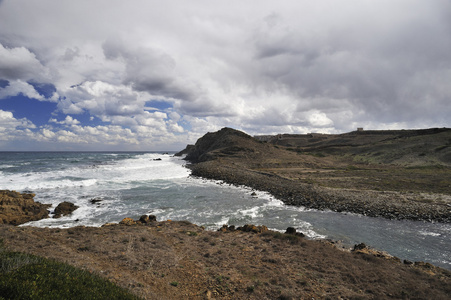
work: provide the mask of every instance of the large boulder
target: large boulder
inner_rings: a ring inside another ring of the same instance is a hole
[[[32,221],[43,219],[48,217],[49,213],[48,209],[51,205],[42,204],[33,200],[35,194],[27,193],[20,193],[15,191],[5,190],[0,190],[0,224],[5,224],[18,225]]]
[[[79,207],[70,202],[64,201],[66,202],[59,203],[57,207],[55,208],[54,213],[54,218],[59,218],[70,214],[78,208]]]

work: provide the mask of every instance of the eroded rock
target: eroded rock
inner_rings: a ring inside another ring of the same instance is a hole
[[[54,212],[54,217],[52,218],[59,218],[70,214],[78,208],[79,207],[70,202],[69,202],[66,201],[59,204],[58,205],[55,209]]]
[[[5,224],[18,225],[32,221],[41,220],[39,219],[47,218],[49,213],[48,208],[51,205],[42,204],[33,200],[35,194],[29,193],[20,193],[15,191],[5,190],[0,190],[0,224]]]

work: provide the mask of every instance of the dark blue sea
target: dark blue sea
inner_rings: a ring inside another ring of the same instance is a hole
[[[239,226],[250,223],[258,225],[265,225],[271,229],[283,231],[291,225],[311,238],[328,238],[341,241],[350,247],[361,242],[403,259],[428,262],[451,270],[451,225],[447,224],[407,221],[399,221],[367,217],[355,214],[320,211],[284,205],[281,201],[263,192],[253,191],[245,187],[236,187],[213,181],[191,178],[189,170],[184,167],[185,161],[170,154],[156,153],[132,153],[118,152],[114,153],[86,152],[0,152],[0,189],[7,189],[22,192],[32,192],[36,194],[35,201],[52,205],[51,212],[58,203],[65,201],[73,202],[80,207],[72,215],[56,219],[50,218],[25,224],[25,226],[50,227],[97,226],[110,222],[118,222],[126,217],[137,218],[144,214],[155,214],[158,220],[187,220],[211,230],[215,230],[224,224]],[[92,199],[101,201],[92,204]]]

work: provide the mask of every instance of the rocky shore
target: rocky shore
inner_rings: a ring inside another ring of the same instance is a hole
[[[7,224],[18,225],[33,221],[34,221],[49,217],[49,213],[48,209],[50,205],[43,204],[34,201],[34,194],[30,193],[20,193],[15,191],[5,190],[0,190],[0,224]]]
[[[387,189],[381,184],[379,191],[367,188],[333,188],[321,185],[304,182],[298,178],[307,172],[320,172],[325,169],[343,165],[343,162],[302,156],[287,150],[257,141],[244,133],[229,128],[225,128],[215,133],[210,133],[199,139],[195,145],[191,145],[181,154],[186,154],[186,159],[192,163],[186,166],[192,170],[192,175],[208,179],[221,180],[232,185],[243,185],[262,191],[266,191],[287,204],[323,210],[328,209],[339,212],[351,212],[373,217],[382,217],[392,219],[402,219],[443,222],[447,223],[451,222],[451,196],[445,195],[432,196],[426,200],[418,197],[419,192],[393,191]],[[290,177],[283,176],[290,171]]]
[[[204,162],[188,165],[192,172],[192,176],[196,176],[209,179],[220,180],[233,185],[250,187],[262,191],[268,192],[278,199],[289,205],[303,206],[321,210],[327,209],[339,212],[350,212],[372,217],[382,217],[390,219],[403,219],[427,221],[433,221],[451,223],[451,206],[417,202],[409,199],[409,194],[388,191],[384,192],[363,190],[337,189],[316,186],[312,184],[301,183],[272,174],[267,174],[225,165],[220,162]]]
[[[50,204],[44,204],[34,201],[35,194],[31,193],[21,193],[16,191],[6,190],[0,190],[0,224],[20,225],[28,222],[40,220],[49,217],[49,212]],[[70,202],[65,201],[58,204],[53,212],[53,218],[58,218],[70,214],[79,207]]]

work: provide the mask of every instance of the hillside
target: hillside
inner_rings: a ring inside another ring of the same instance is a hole
[[[451,129],[437,129],[402,131],[356,132],[340,135],[279,135],[263,141],[231,128],[224,128],[217,132],[208,133],[184,151],[193,175],[208,178],[215,179],[238,185],[244,185],[269,192],[287,204],[304,206],[312,208],[354,212],[370,216],[380,216],[388,218],[451,222],[451,168],[450,164],[451,142]]]
[[[323,134],[289,135],[284,134],[265,139],[271,144],[285,147],[291,150],[301,153],[308,153],[316,155],[332,155],[344,158],[349,158],[356,162],[371,163],[393,164],[405,166],[419,166],[438,165],[451,166],[451,129],[447,128],[430,128],[432,129],[414,130],[381,130],[359,131],[335,135]]]
[[[341,299],[449,299],[451,272],[421,262],[404,262],[381,252],[370,249],[361,244],[355,247],[353,251],[341,251],[328,241],[309,240],[293,233],[283,233],[268,231],[265,227],[248,225],[241,228],[224,227],[219,231],[208,231],[199,226],[183,221],[152,221],[146,224],[129,222],[121,224],[111,224],[101,227],[78,227],[66,229],[52,228],[16,227],[0,224],[0,234],[7,249],[14,251],[21,251],[62,261],[101,276],[145,299]],[[73,279],[67,278],[68,285]]]

